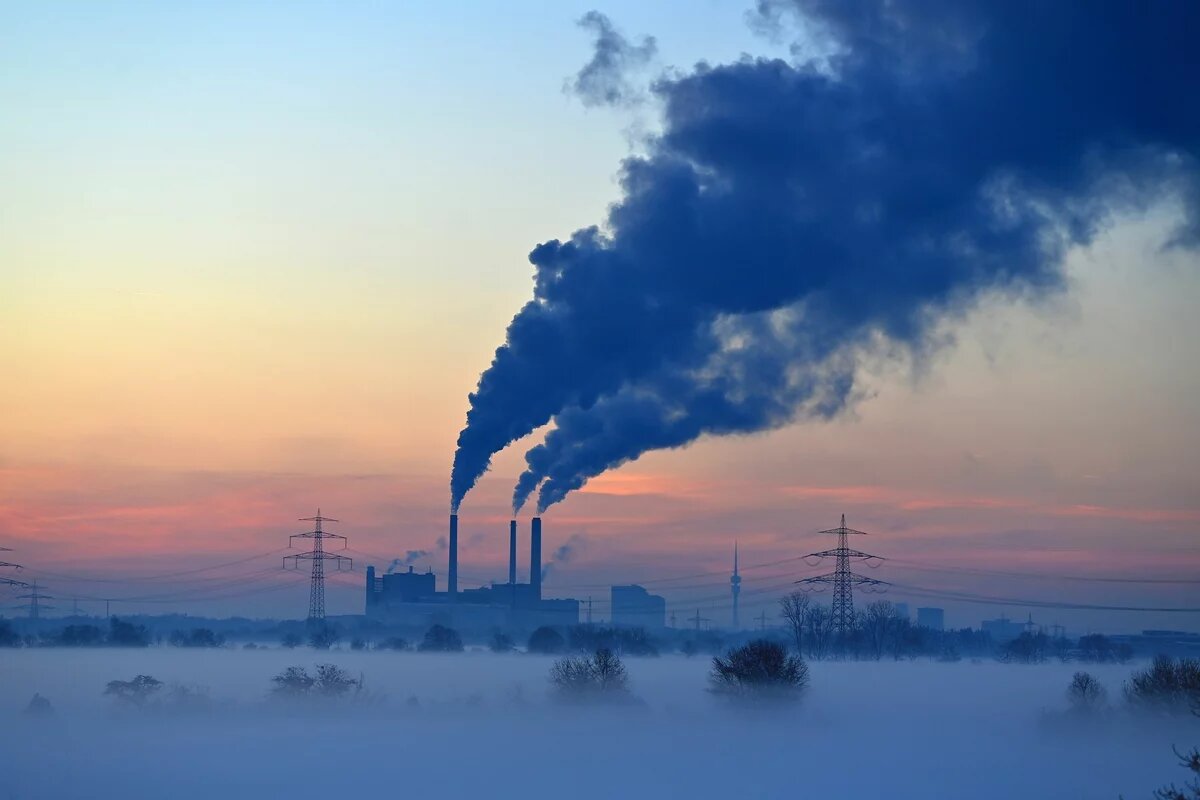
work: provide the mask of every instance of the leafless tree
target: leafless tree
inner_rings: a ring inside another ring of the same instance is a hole
[[[811,603],[811,598],[806,592],[796,591],[780,599],[781,613],[788,627],[796,654],[802,657],[804,653],[804,636],[806,619]]]
[[[834,629],[834,620],[830,609],[813,602],[806,611],[805,618],[805,628],[809,657],[820,660],[828,655],[831,647]]]
[[[881,659],[887,644],[898,628],[899,616],[891,602],[884,600],[878,600],[868,604],[860,618],[863,632],[866,639],[871,657],[876,660]]]

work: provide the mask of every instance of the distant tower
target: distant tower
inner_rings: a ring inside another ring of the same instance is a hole
[[[834,629],[839,645],[843,645],[854,624],[853,585],[863,586],[865,591],[871,591],[890,584],[850,572],[850,559],[865,560],[882,558],[848,548],[848,535],[866,535],[865,532],[846,528],[844,513],[839,528],[820,531],[824,534],[834,534],[838,536],[838,546],[833,549],[809,554],[810,557],[822,558],[835,557],[835,572],[800,580],[796,584],[833,584],[832,614]]]
[[[740,630],[739,611],[739,599],[741,578],[738,569],[738,546],[735,540],[735,545],[733,573],[730,579],[732,598],[732,627],[734,631]]]
[[[29,603],[16,607],[20,609],[27,609],[29,620],[37,620],[41,617],[39,612],[55,608],[40,601],[47,599],[53,599],[53,596],[41,593],[39,589],[36,581],[34,581],[29,593],[16,596],[20,599],[28,599]]]
[[[318,508],[318,514],[311,518],[303,518],[299,521],[315,521],[315,529],[309,532],[293,535],[289,539],[289,548],[296,538],[313,539],[313,549],[308,552],[285,556],[283,560],[284,568],[289,568],[288,563],[291,559],[291,569],[299,569],[300,560],[310,560],[312,564],[309,607],[307,621],[309,625],[314,627],[323,624],[325,619],[325,577],[324,562],[331,559],[338,570],[343,569],[343,563],[347,563],[349,569],[353,569],[353,562],[350,558],[326,552],[323,543],[327,539],[341,539],[345,550],[346,537],[323,530],[322,523],[339,521],[323,517]]]

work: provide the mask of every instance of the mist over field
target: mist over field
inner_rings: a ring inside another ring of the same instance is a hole
[[[1179,772],[1171,747],[1191,747],[1200,733],[1194,717],[1168,727],[1123,717],[1085,726],[1046,725],[1046,712],[1061,711],[1075,664],[1009,665],[990,662],[813,662],[809,690],[795,708],[755,712],[730,709],[705,692],[711,659],[702,656],[625,659],[633,691],[645,704],[616,707],[562,706],[548,694],[551,656],[475,652],[453,655],[405,653],[221,648],[199,652],[157,647],[145,650],[28,648],[6,652],[0,663],[0,796],[13,799],[95,797],[152,798],[384,796],[669,797],[1117,798],[1145,797]],[[363,696],[327,703],[289,703],[269,698],[270,678],[289,666],[333,662],[366,682]],[[206,689],[209,701],[189,710],[124,708],[102,693],[108,681],[149,674],[165,683]],[[1134,665],[1087,665],[1116,702]],[[21,713],[36,691],[51,700],[55,714],[41,719]]]

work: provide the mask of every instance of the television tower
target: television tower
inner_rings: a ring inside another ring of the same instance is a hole
[[[732,627],[734,631],[740,630],[739,613],[739,599],[741,578],[738,569],[738,548],[736,540],[735,542],[734,562],[733,571],[730,579],[732,598]]]
[[[867,561],[872,559],[883,561],[882,557],[848,548],[848,535],[868,535],[864,532],[847,528],[844,513],[839,528],[819,531],[823,534],[833,534],[838,536],[838,546],[832,549],[809,554],[806,559],[810,557],[821,559],[831,557],[836,558],[834,572],[803,579],[794,583],[805,585],[833,584],[834,591],[831,609],[835,634],[840,642],[844,642],[854,625],[853,586],[862,586],[866,592],[879,591],[876,587],[886,587],[889,583],[857,574],[850,570],[851,559]]]
[[[347,541],[346,537],[323,530],[322,522],[339,522],[335,519],[323,517],[318,509],[317,516],[310,518],[301,518],[300,521],[311,521],[315,523],[315,530],[308,532],[289,536],[289,548],[295,538],[304,538],[313,540],[313,549],[307,552],[287,556],[283,558],[284,569],[299,569],[301,560],[312,561],[309,606],[307,622],[310,627],[323,625],[325,617],[325,561],[332,560],[337,570],[342,570],[344,562],[348,564],[347,569],[353,569],[353,562],[351,558],[327,552],[323,544],[326,539],[337,539],[343,542],[341,549],[345,549]]]

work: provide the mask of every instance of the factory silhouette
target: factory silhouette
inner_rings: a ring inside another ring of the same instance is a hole
[[[542,518],[535,516],[530,521],[528,582],[518,583],[518,524],[515,519],[509,522],[509,561],[507,582],[460,590],[458,583],[458,514],[451,514],[449,520],[447,581],[445,591],[438,591],[437,577],[431,570],[417,573],[410,564],[406,571],[378,573],[374,566],[367,566],[365,584],[365,616],[387,624],[412,626],[447,625],[466,630],[493,628],[524,630],[545,626],[567,626],[579,623],[581,601],[573,598],[544,598],[542,582]],[[648,630],[662,629],[666,624],[666,600],[636,585],[616,585],[611,588],[611,615],[613,625],[642,627]]]

